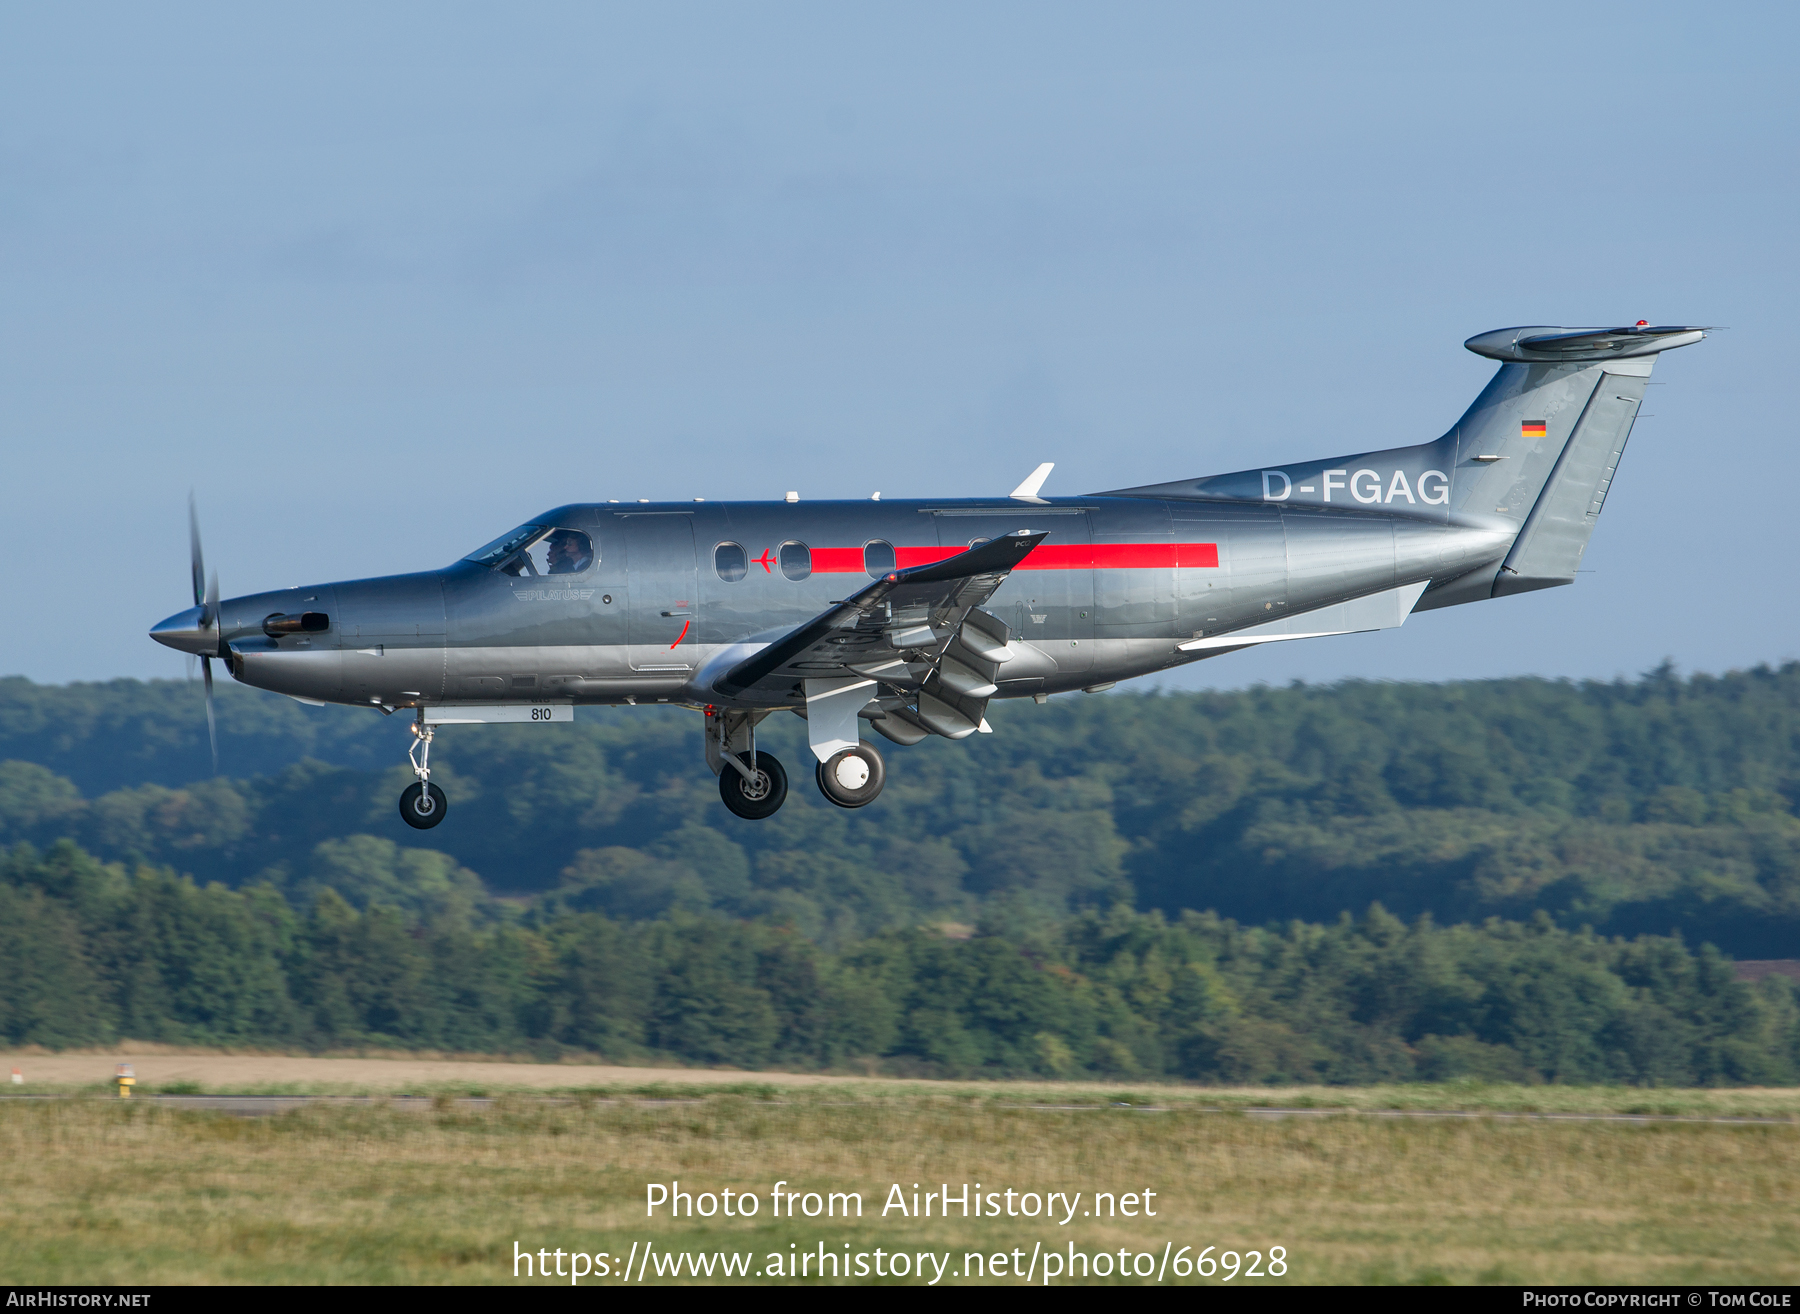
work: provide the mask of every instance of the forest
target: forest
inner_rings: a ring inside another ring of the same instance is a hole
[[[872,807],[845,813],[798,786],[775,819],[744,823],[723,810],[701,753],[699,716],[680,708],[580,709],[574,725],[446,728],[433,755],[452,810],[438,830],[411,832],[397,818],[407,727],[374,711],[314,707],[230,685],[220,688],[221,775],[212,777],[198,686],[179,681],[54,685],[0,679],[0,845],[9,846],[0,922],[14,969],[0,989],[0,1035],[53,1046],[113,1038],[594,1052],[736,1065],[877,1063],[922,1072],[1157,1074],[1209,1079],[1353,1081],[1458,1074],[1667,1082],[1775,1080],[1795,1064],[1791,986],[1735,983],[1726,958],[1800,958],[1800,663],[1714,676],[1655,670],[1636,680],[1303,684],[1230,693],[1077,695],[991,708],[994,734],[889,749],[889,788]],[[807,762],[801,721],[777,715],[758,737],[793,767]]]
[[[1529,679],[1431,684],[1351,683],[1211,694],[1112,694],[993,705],[994,734],[887,749],[890,785],[874,806],[848,813],[827,805],[805,781],[804,723],[780,714],[759,735],[799,775],[786,808],[771,820],[748,824],[725,813],[702,757],[699,715],[679,708],[580,708],[574,725],[450,727],[440,732],[432,763],[452,802],[448,822],[429,833],[408,830],[396,814],[408,734],[400,718],[346,708],[317,708],[227,683],[220,688],[221,777],[211,777],[199,686],[172,681],[50,686],[0,679],[0,845],[70,839],[103,860],[168,866],[205,884],[272,884],[300,905],[325,884],[361,905],[423,865],[459,873],[496,897],[521,900],[560,889],[613,917],[634,921],[680,911],[775,921],[828,948],[930,921],[972,922],[997,905],[1050,922],[1089,907],[1211,911],[1245,924],[1332,919],[1377,903],[1406,921],[1428,912],[1441,924],[1546,914],[1560,927],[1612,936],[1673,933],[1744,959],[1800,956],[1800,663],[1711,677],[1658,670],[1632,682],[1579,683]]]
[[[681,912],[629,923],[561,898],[538,899],[517,915],[419,863],[413,907],[372,901],[360,910],[327,885],[301,911],[270,885],[202,887],[165,869],[102,864],[64,840],[45,853],[17,845],[0,867],[0,1031],[10,1042],[65,1046],[132,1037],[180,1044],[417,1047],[557,1056],[569,1052],[735,1066],[823,1067],[924,1076],[1181,1078],[1200,1081],[1369,1083],[1418,1079],[1647,1084],[1792,1084],[1800,1074],[1800,1009],[1794,983],[1775,975],[1749,988],[1711,946],[1695,952],[1675,937],[1608,938],[1557,929],[1547,917],[1440,928],[1425,916],[1408,925],[1377,908],[1329,923],[1248,928],[1210,913],[1086,909],[1046,931],[1002,924],[889,930],[832,953],[777,922]]]

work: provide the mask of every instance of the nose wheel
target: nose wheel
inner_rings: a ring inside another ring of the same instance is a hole
[[[443,820],[447,812],[447,799],[441,788],[430,782],[429,751],[435,733],[433,728],[424,724],[422,710],[418,720],[410,727],[414,739],[407,755],[418,780],[403,791],[399,801],[399,809],[402,819],[413,828],[423,830],[433,828]]]
[[[817,766],[816,777],[818,787],[827,800],[836,805],[848,809],[859,808],[873,802],[883,789],[885,782],[885,764],[879,752],[869,743],[860,743],[854,747],[842,750]]]
[[[416,829],[431,829],[442,821],[447,811],[447,802],[445,794],[437,785],[428,782],[409,785],[401,795],[399,805],[401,815],[408,825]]]

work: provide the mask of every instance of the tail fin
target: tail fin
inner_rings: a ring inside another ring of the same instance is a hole
[[[1504,563],[1469,574],[1450,586],[1440,579],[1420,602],[1418,610],[1572,582],[1632,427],[1657,353],[1702,340],[1705,328],[1641,326],[1603,330],[1528,327],[1492,331],[1467,340],[1467,349],[1501,362],[1500,368],[1454,428],[1433,443],[1117,491],[1121,494],[1401,512],[1411,517],[1504,532],[1513,542]]]
[[[1615,330],[1511,329],[1482,334],[1464,344],[1473,352],[1502,361],[1499,371],[1453,432],[1459,442],[1453,504],[1467,514],[1517,517],[1522,521],[1513,546],[1492,584],[1491,596],[1503,596],[1572,582],[1634,423],[1658,353],[1698,341],[1706,335],[1699,327],[1641,327]]]

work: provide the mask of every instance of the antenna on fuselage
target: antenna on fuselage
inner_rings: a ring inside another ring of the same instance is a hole
[[[1052,461],[1040,465],[1009,495],[1011,499],[1040,504],[1046,500],[1036,496],[1055,465]]]

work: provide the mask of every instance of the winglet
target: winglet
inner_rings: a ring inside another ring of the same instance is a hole
[[[1044,502],[1037,495],[1054,466],[1053,462],[1041,463],[1009,496],[1013,499],[1035,503]]]

